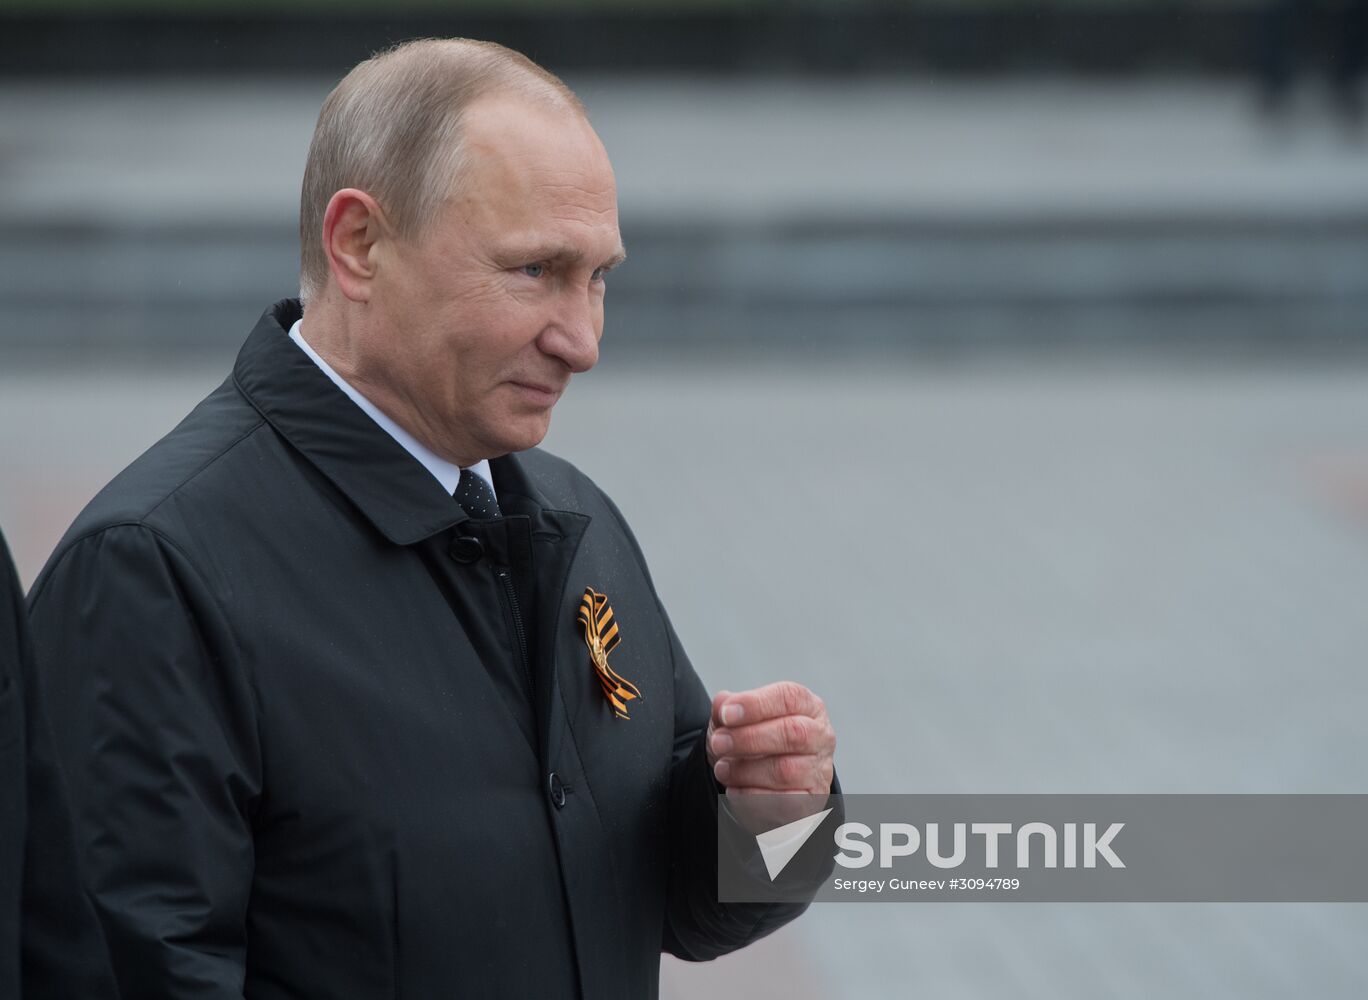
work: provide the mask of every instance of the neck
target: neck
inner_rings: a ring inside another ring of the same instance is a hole
[[[360,389],[364,380],[360,378],[359,347],[364,337],[359,325],[356,305],[340,299],[334,288],[330,287],[309,302],[303,312],[301,334],[312,349],[350,384]],[[365,391],[366,398],[373,398],[370,391]]]
[[[467,468],[479,462],[484,456],[457,453],[447,446],[416,400],[398,390],[390,380],[366,362],[366,345],[377,332],[368,321],[367,311],[363,307],[342,298],[331,289],[309,303],[304,312],[300,334],[310,347],[339,376],[432,453],[462,468]]]

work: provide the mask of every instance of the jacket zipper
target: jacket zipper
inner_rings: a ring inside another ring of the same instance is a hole
[[[525,628],[511,575],[508,571],[501,570],[498,574],[508,605],[525,681],[530,697],[533,692]]]

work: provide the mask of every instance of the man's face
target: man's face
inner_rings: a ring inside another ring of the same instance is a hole
[[[409,418],[400,421],[440,455],[461,465],[536,446],[548,431],[551,410],[573,375],[595,364],[604,320],[604,273],[622,258],[614,177],[605,151],[589,124],[572,112],[550,110],[512,96],[495,96],[475,102],[467,111],[464,137],[467,171],[461,190],[444,204],[436,221],[413,241],[387,239],[378,248],[376,279],[368,306],[375,318],[371,343],[356,375]]]

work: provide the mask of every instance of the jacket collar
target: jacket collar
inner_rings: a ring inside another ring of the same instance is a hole
[[[303,312],[297,299],[285,299],[266,310],[242,347],[233,369],[233,380],[240,392],[274,429],[331,481],[388,540],[406,546],[448,529],[469,518],[429,472],[344,393],[289,339],[288,330]],[[514,454],[490,463],[523,494],[544,508],[547,504]]]

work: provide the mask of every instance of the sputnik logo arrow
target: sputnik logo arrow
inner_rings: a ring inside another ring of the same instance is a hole
[[[773,882],[823,821],[833,810],[829,808],[818,813],[781,826],[756,836],[756,839],[769,876]]]

